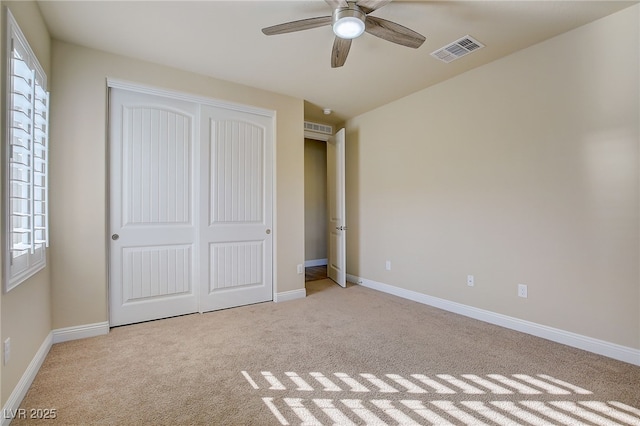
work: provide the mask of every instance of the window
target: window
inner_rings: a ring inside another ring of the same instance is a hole
[[[6,13],[7,43],[5,53],[6,62],[4,108],[6,112],[5,140],[3,144],[4,178],[4,208],[3,223],[5,227],[5,291],[8,291],[46,266],[46,248],[48,244],[48,162],[48,117],[49,95],[46,91],[46,76],[13,17],[7,9]]]

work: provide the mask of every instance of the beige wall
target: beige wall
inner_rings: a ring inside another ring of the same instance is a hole
[[[327,177],[326,154],[326,142],[309,139],[305,139],[304,156],[305,202],[305,261],[327,259],[328,255],[327,250]]]
[[[49,266],[1,297],[0,309],[1,317],[1,343],[7,338],[11,338],[11,355],[8,364],[1,367],[0,373],[1,385],[1,394],[0,399],[3,407],[34,356],[51,331],[51,314],[50,277],[51,263],[49,258]],[[47,75],[51,78],[50,57],[50,40],[49,35],[38,8],[35,2],[3,2],[2,4],[8,6]],[[4,42],[4,34],[5,30],[3,21],[1,33],[0,42]],[[4,71],[0,80],[4,83]],[[3,234],[2,241],[6,240],[2,229]]]
[[[353,275],[637,349],[640,349],[639,202],[639,26],[640,6],[637,5],[350,120],[347,125],[348,272]],[[529,298],[516,297],[517,283],[528,284]],[[466,275],[475,274],[475,287],[466,286]],[[392,271],[385,271],[385,260],[392,260]]]
[[[304,262],[304,187],[303,100],[289,97],[77,46],[54,40],[52,51],[53,80],[52,109],[51,195],[52,243],[53,328],[58,328],[102,322],[108,320],[107,289],[107,243],[106,216],[107,212],[106,113],[106,77],[114,78],[275,110],[277,115],[276,160],[276,190],[275,251],[277,258],[274,283],[277,292],[304,289],[304,276],[297,274],[296,265]]]

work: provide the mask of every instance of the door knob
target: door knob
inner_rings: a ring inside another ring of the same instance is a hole
[[[117,234],[113,234],[111,238],[113,239],[111,240],[115,240],[114,241],[119,239],[119,235]]]
[[[266,231],[266,234],[270,234],[271,232],[270,228],[269,230],[268,228]]]

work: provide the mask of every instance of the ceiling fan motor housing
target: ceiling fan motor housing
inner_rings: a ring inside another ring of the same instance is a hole
[[[341,38],[348,39],[356,38],[364,32],[366,15],[354,2],[349,2],[348,7],[335,9],[333,13],[333,30],[336,35]]]

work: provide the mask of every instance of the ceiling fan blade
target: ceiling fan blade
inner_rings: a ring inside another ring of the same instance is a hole
[[[366,27],[365,31],[373,35],[388,41],[412,48],[419,48],[425,40],[425,37],[418,33],[397,23],[380,18],[371,16],[367,16],[365,23]]]
[[[368,14],[390,3],[393,0],[360,0],[355,4],[361,9],[367,14]]]
[[[287,33],[311,29],[331,24],[332,20],[332,16],[325,16],[321,17],[311,18],[289,22],[268,27],[262,29],[262,32],[266,35],[274,35]]]
[[[325,0],[326,3],[333,9],[344,8],[348,7],[348,5],[347,0]]]
[[[352,39],[343,39],[339,37],[335,37],[332,51],[331,62],[331,67],[335,68],[343,66],[347,58],[351,45]]]

